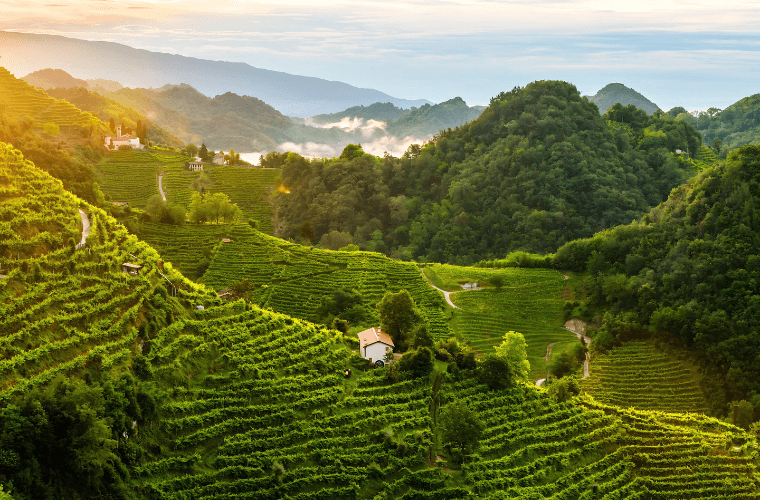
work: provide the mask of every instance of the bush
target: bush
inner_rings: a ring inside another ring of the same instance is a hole
[[[548,387],[549,394],[556,402],[565,402],[580,394],[580,385],[578,379],[574,377],[567,377],[553,380]]]
[[[506,358],[492,354],[487,354],[480,363],[479,372],[479,379],[484,383],[492,390],[500,390],[514,385],[515,380],[515,376],[513,368]]]
[[[399,361],[399,367],[400,371],[410,372],[413,378],[420,378],[428,376],[432,373],[434,366],[434,360],[432,351],[426,347],[421,347],[415,350],[405,353]]]

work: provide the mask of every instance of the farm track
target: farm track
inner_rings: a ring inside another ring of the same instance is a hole
[[[585,342],[587,349],[590,345],[592,340],[585,335],[586,327],[586,323],[578,319],[571,319],[564,324],[564,328],[572,332],[581,340]],[[590,376],[589,368],[590,360],[590,353],[586,351],[586,358],[584,364],[584,373],[583,378],[585,379]]]
[[[80,217],[83,225],[82,236],[80,243],[77,246],[77,248],[81,248],[85,246],[86,240],[90,233],[91,226],[88,215],[80,209],[79,210]]]
[[[166,202],[167,200],[164,192],[162,188],[162,184],[163,174],[161,174],[160,176],[159,174],[158,184],[159,192],[161,196],[163,201]]]
[[[457,309],[462,309],[458,306],[457,306],[451,301],[450,296],[451,292],[446,291],[441,289],[437,287],[431,282],[426,277],[422,268],[420,268],[420,272],[422,273],[423,277],[430,285],[434,289],[439,291],[443,294],[446,301],[451,307]],[[462,290],[465,291],[467,290]]]

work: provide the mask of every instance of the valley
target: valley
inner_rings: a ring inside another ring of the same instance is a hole
[[[170,122],[152,124],[145,111],[75,91],[93,107],[87,112],[1,72],[0,223],[0,498],[23,500],[40,498],[201,499],[610,499],[760,499],[758,324],[758,261],[754,228],[760,204],[760,147],[741,144],[724,159],[687,120],[614,102],[604,114],[567,82],[538,82],[497,95],[487,108],[470,110],[461,99],[407,110],[386,105],[353,108],[362,120],[388,119],[389,129],[415,123],[432,131],[432,139],[399,155],[373,155],[351,142],[334,157],[314,158],[270,149],[261,166],[213,163],[213,147],[193,148]],[[200,119],[213,106],[267,106],[250,98],[225,94],[212,99],[180,86],[148,93]],[[139,149],[106,150],[100,136],[111,133],[110,118],[171,141]],[[380,326],[392,343],[386,358],[369,363],[357,333]],[[440,116],[471,112],[464,124],[443,127]],[[342,116],[325,115],[314,122],[329,125]],[[330,135],[341,131],[298,123]],[[115,88],[99,96],[138,91]],[[68,132],[58,141],[52,124]]]

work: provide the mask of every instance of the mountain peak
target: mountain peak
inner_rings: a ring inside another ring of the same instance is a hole
[[[599,109],[600,114],[604,114],[608,108],[617,103],[624,105],[632,104],[637,107],[643,110],[650,115],[659,109],[657,105],[635,90],[620,83],[610,83],[601,89],[593,96],[586,96],[590,102],[595,103]]]

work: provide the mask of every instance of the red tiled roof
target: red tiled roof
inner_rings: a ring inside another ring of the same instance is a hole
[[[381,330],[379,326],[357,333],[360,341],[360,346],[362,349],[367,346],[375,343],[380,342],[389,346],[394,347],[394,345],[389,335]]]

